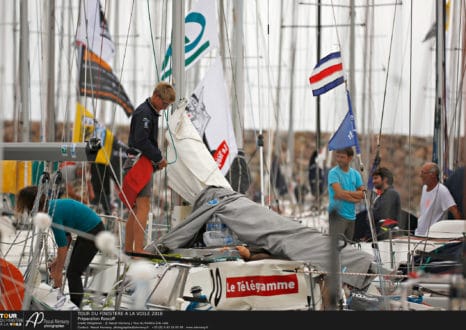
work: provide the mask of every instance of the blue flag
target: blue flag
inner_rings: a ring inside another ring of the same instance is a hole
[[[372,176],[375,171],[379,166],[381,162],[381,159],[380,154],[378,149],[376,155],[377,156],[375,156],[370,173],[368,178],[368,182],[367,186],[369,191],[370,191],[374,188]]]
[[[334,150],[341,149],[355,145],[357,154],[360,154],[360,150],[354,118],[349,91],[346,90],[347,95],[348,107],[348,111],[339,127],[329,141],[328,146],[328,151]]]

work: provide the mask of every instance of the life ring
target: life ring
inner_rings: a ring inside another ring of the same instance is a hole
[[[11,263],[5,260],[0,258],[0,268],[1,266],[0,275],[0,310],[21,310],[24,296],[24,279],[22,274],[20,270]]]

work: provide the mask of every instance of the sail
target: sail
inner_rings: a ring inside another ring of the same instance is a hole
[[[182,102],[177,108],[171,116],[169,120],[169,126],[172,130],[166,132],[166,138],[168,143],[167,154],[167,160],[170,164],[167,167],[168,185],[185,200],[192,204],[195,200],[198,194],[207,186],[218,186],[232,189],[230,184],[222,174],[212,156],[207,149],[203,141],[185,111],[186,103]]]
[[[222,172],[225,176],[238,153],[238,149],[231,116],[229,109],[229,103],[221,61],[218,56],[202,80],[198,85],[193,92],[189,100],[186,110],[193,124],[196,128],[200,136],[204,139],[209,150],[212,154]]]

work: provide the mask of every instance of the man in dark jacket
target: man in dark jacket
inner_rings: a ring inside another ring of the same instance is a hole
[[[159,82],[155,88],[151,97],[147,98],[143,103],[139,105],[132,115],[128,142],[128,146],[132,152],[148,158],[152,163],[154,171],[166,168],[167,162],[163,157],[157,142],[160,112],[165,109],[175,101],[176,95],[175,89],[169,84],[165,82]],[[129,252],[144,253],[145,229],[150,208],[150,198],[153,192],[153,177],[151,175],[149,180],[142,189],[138,192],[134,206],[130,213],[126,226],[125,241],[125,251]],[[128,170],[125,175],[130,171],[131,165],[125,164],[124,169]],[[128,158],[127,163],[135,159],[133,158]]]
[[[392,225],[396,225],[400,219],[401,207],[400,194],[393,188],[393,175],[390,170],[384,167],[379,167],[372,175],[373,183],[376,190],[376,195],[374,200],[372,209],[374,221],[376,227],[377,235],[379,240],[388,238],[388,228]],[[392,224],[389,224],[390,220]]]

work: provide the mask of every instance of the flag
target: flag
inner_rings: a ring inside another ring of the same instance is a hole
[[[206,53],[213,48],[218,48],[219,44],[217,28],[216,11],[216,0],[203,0],[201,1],[197,1],[193,6],[191,11],[185,16],[185,70],[187,70],[191,67]],[[165,80],[172,75],[172,48],[170,44],[168,48],[163,61],[161,71],[161,80]]]
[[[329,54],[320,60],[314,68],[312,74],[309,79],[312,88],[313,96],[318,96],[325,93],[330,90],[343,83],[344,81],[343,67],[342,63],[341,52],[337,51]]]
[[[230,166],[237,154],[238,150],[229,107],[229,101],[221,61],[218,56],[207,72],[205,76],[192,93],[186,108],[187,114],[196,129],[206,144],[209,150],[213,155],[216,162],[223,175],[226,175]]]
[[[369,191],[372,191],[373,187],[374,187],[372,178],[373,174],[380,165],[381,161],[380,153],[379,150],[377,150],[376,155],[373,162],[370,173],[369,174],[367,187]]]
[[[134,107],[119,81],[117,77],[113,74],[111,66],[85,47],[82,47],[83,52],[79,74],[79,91],[81,96],[87,96],[95,98],[109,100],[122,106],[128,118],[133,113]]]
[[[75,120],[73,128],[73,142],[80,142],[89,141],[93,137],[99,138],[102,144],[102,148],[97,153],[95,161],[97,163],[108,165],[113,151],[113,142],[114,138],[112,132],[97,121],[94,117],[84,106],[77,102]]]
[[[360,154],[360,151],[357,134],[351,102],[350,95],[348,90],[346,90],[348,105],[348,111],[338,129],[330,139],[328,145],[328,150],[334,150],[341,149],[355,145],[357,154]]]
[[[76,35],[76,44],[85,46],[94,53],[101,58],[107,63],[111,63],[115,53],[115,47],[110,35],[107,22],[101,7],[99,0],[85,0],[81,2],[79,22]]]

